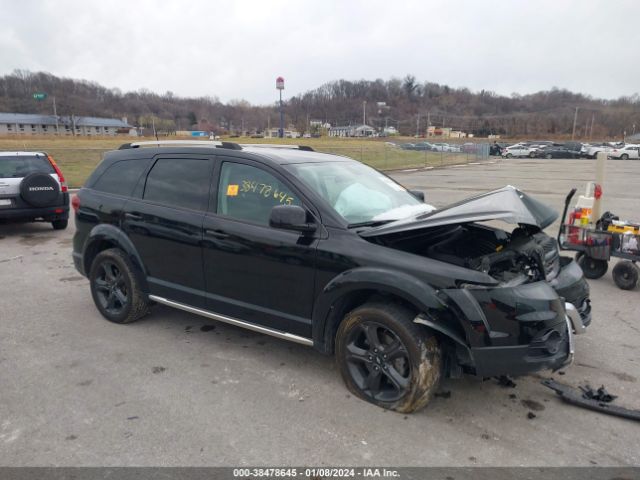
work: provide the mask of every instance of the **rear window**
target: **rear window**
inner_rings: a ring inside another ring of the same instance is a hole
[[[0,178],[21,178],[35,172],[42,172],[50,174],[56,173],[54,169],[46,157],[42,155],[34,155],[32,156],[22,155],[0,156]]]

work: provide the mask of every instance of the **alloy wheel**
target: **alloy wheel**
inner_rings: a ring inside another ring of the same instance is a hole
[[[356,386],[367,396],[379,401],[395,401],[400,399],[408,392],[411,382],[411,365],[408,353],[404,344],[394,332],[384,325],[369,321],[364,321],[353,328],[348,337],[346,345],[346,361],[349,372]]]
[[[126,283],[123,274],[115,263],[110,261],[105,260],[99,266],[97,274],[94,280],[95,290],[99,301],[103,309],[110,314],[115,315],[119,315],[127,306],[129,299]]]

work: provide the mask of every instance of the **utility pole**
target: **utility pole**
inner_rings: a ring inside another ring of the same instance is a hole
[[[418,112],[417,119],[416,134],[416,138],[420,136],[419,134],[420,128],[420,115]]]
[[[426,136],[428,137],[429,133],[430,121],[430,111],[428,111],[427,116],[427,132]]]
[[[53,111],[55,119],[56,125],[56,135],[60,134],[59,133],[59,125],[56,106],[56,101],[55,96],[52,97],[53,101]]]
[[[366,101],[363,101],[363,125],[366,125]]]
[[[592,116],[590,130],[589,136],[589,140],[591,140],[593,132],[595,116],[595,113],[593,113]]]
[[[284,78],[279,76],[276,80],[276,87],[279,91],[280,123],[279,134],[279,138],[284,138],[284,116],[282,98],[282,90],[284,90]]]
[[[575,137],[576,124],[577,120],[577,116],[579,107],[576,107],[575,110],[574,118],[573,123],[572,135],[571,140],[573,141]]]

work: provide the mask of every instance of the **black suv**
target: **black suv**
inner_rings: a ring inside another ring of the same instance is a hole
[[[72,202],[77,216],[73,258],[78,271],[89,278],[93,298],[100,313],[114,323],[129,323],[144,316],[154,302],[310,346],[325,354],[334,354],[347,387],[358,396],[379,406],[407,413],[427,404],[442,375],[457,377],[464,373],[484,377],[562,367],[573,358],[573,333],[582,333],[590,320],[589,290],[579,267],[572,259],[559,256],[556,240],[541,232],[558,216],[553,210],[510,186],[438,210],[426,204],[422,193],[409,191],[377,170],[345,157],[314,152],[309,147],[243,146],[231,143],[142,142],[108,153]],[[515,225],[510,233],[485,224],[496,219]]]

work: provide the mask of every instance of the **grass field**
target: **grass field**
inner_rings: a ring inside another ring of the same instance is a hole
[[[387,170],[458,164],[477,161],[475,154],[416,151],[407,151],[396,147],[390,146],[380,139],[328,138],[324,137],[319,139],[260,139],[244,138],[222,139],[240,143],[271,143],[302,144],[310,146],[316,151],[344,155],[361,161],[381,170]],[[45,151],[53,156],[60,166],[65,175],[68,184],[72,187],[78,187],[82,185],[90,173],[101,160],[105,152],[116,149],[122,144],[135,140],[153,140],[152,138],[110,137],[92,137],[14,136],[8,137],[0,137],[0,150],[12,150]],[[394,141],[416,141],[409,138],[395,138]]]

